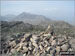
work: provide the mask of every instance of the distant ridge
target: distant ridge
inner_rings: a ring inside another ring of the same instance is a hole
[[[28,23],[34,25],[39,25],[43,26],[54,25],[55,27],[68,28],[74,27],[68,23],[64,21],[60,21],[52,20],[44,16],[40,15],[32,14],[24,12],[16,16],[12,15],[6,15],[4,18],[3,16],[0,18],[6,21],[23,21],[24,23]]]

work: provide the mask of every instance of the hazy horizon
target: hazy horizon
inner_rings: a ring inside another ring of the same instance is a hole
[[[23,12],[34,14],[39,15],[43,15],[51,19],[56,20],[63,20],[71,24],[74,24],[74,1],[1,1],[1,15],[3,15],[1,16],[10,14],[17,15]]]

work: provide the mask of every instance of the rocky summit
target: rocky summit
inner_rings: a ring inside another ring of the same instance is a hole
[[[3,48],[1,51],[1,54],[7,54],[9,56],[59,56],[61,51],[75,51],[74,46],[73,47],[72,43],[73,42],[74,42],[74,40],[73,38],[72,37],[64,35],[59,36],[61,35],[60,34],[56,35],[51,29],[50,31],[51,27],[49,25],[48,28],[44,31],[38,34],[26,33],[25,32],[22,36],[18,36],[20,37],[16,39],[12,38],[6,42],[5,42],[1,45],[3,45],[2,49]],[[72,40],[73,39],[73,40],[72,42]]]

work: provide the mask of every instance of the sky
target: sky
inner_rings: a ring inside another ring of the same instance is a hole
[[[12,14],[17,15],[23,12],[31,13],[32,14],[43,15],[51,19],[56,20],[63,20],[70,23],[70,24],[74,24],[74,1],[1,1],[1,15],[4,16],[2,15]]]

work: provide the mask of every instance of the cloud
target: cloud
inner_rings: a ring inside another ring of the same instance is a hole
[[[24,11],[30,13],[32,11],[30,10],[26,10]]]
[[[48,11],[54,11],[59,9],[57,8],[46,8],[43,10]]]

